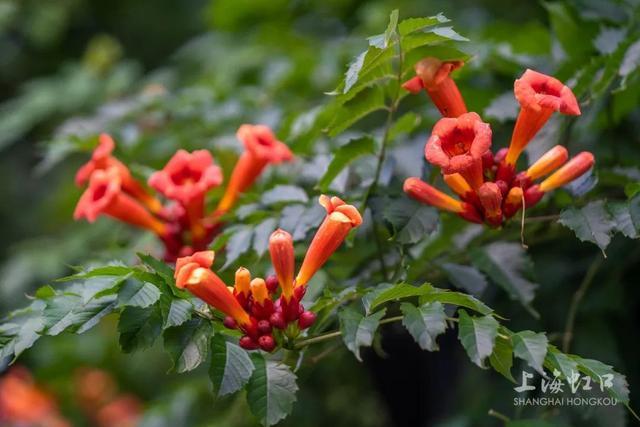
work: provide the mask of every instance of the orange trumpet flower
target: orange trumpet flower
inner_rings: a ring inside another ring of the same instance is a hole
[[[440,112],[445,117],[457,117],[467,112],[467,108],[456,84],[450,76],[451,72],[463,66],[463,61],[442,61],[436,58],[431,57],[427,57],[418,62],[415,66],[416,76],[403,84],[403,88],[415,94],[424,89],[432,100]]]
[[[352,205],[347,204],[338,197],[329,197],[325,195],[321,195],[318,202],[326,209],[327,215],[317,231],[309,247],[297,276],[295,286],[298,287],[306,286],[309,281],[313,276],[325,263],[328,259],[338,248],[352,229],[358,227],[362,222],[362,218],[357,209]]]
[[[539,201],[544,194],[567,184],[583,175],[592,167],[595,162],[594,156],[589,152],[581,152],[565,164],[541,183],[528,188],[525,193],[525,197],[527,206],[531,206]]]
[[[469,221],[477,223],[482,223],[482,218],[474,206],[469,203],[457,200],[435,188],[416,177],[412,177],[405,180],[403,187],[403,191],[411,197],[419,202],[433,206],[437,208],[451,212],[456,213],[463,218]]]
[[[229,290],[226,285],[210,268],[213,263],[215,255],[213,251],[202,251],[186,257],[178,258],[175,271],[176,286],[181,289],[185,289],[208,304],[234,319],[240,327],[250,334],[255,334],[256,330],[256,326],[248,314]]]
[[[148,193],[131,175],[130,171],[125,165],[111,154],[115,148],[115,143],[110,135],[103,133],[99,135],[99,144],[93,152],[91,159],[78,170],[75,177],[76,185],[81,186],[88,182],[94,171],[116,168],[121,179],[123,191],[137,199],[145,205],[150,210],[155,213],[161,212],[162,207],[161,202]]]
[[[121,190],[121,176],[115,167],[105,170],[97,170],[92,173],[88,187],[82,195],[77,204],[74,213],[74,219],[86,218],[90,222],[94,222],[99,215],[103,214],[133,225],[150,230],[160,236],[165,236],[167,229],[166,224],[157,219],[152,215],[135,199]]]
[[[580,108],[572,90],[557,79],[529,69],[514,83],[514,93],[521,107],[514,129],[509,147],[504,163],[498,173],[498,179],[509,181],[512,177],[516,162],[522,152],[526,146],[546,123],[552,114],[556,111],[568,115],[581,115]]]
[[[431,163],[440,167],[444,174],[460,173],[475,191],[481,186],[484,180],[483,175],[482,157],[490,149],[492,133],[489,125],[481,121],[477,113],[472,112],[463,114],[457,118],[444,118],[439,120],[434,127],[425,147],[425,157]]]
[[[254,183],[267,165],[271,163],[278,163],[291,160],[293,156],[286,144],[277,140],[271,129],[266,126],[243,124],[236,133],[238,139],[244,144],[245,150],[240,157],[233,170],[226,190],[216,209],[215,214],[220,214],[226,212],[234,205],[240,194]]]
[[[295,259],[293,241],[291,234],[283,230],[279,229],[271,234],[269,241],[269,249],[273,266],[279,283],[282,290],[282,294],[288,302],[293,295],[295,267]]]

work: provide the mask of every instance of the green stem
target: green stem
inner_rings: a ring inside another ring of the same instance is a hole
[[[503,414],[499,412],[494,410],[495,409],[491,409],[488,411],[488,415],[492,416],[504,422],[505,424],[510,422],[511,421],[510,418]]]

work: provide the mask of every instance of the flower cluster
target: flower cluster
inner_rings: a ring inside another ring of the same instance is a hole
[[[319,202],[327,212],[308,249],[298,273],[294,278],[295,264],[293,239],[289,233],[280,229],[272,233],[269,240],[269,250],[275,275],[265,278],[252,278],[250,271],[242,266],[236,271],[234,287],[228,287],[221,278],[210,269],[214,260],[214,251],[202,251],[186,257],[179,258],[176,263],[175,275],[177,287],[188,291],[227,316],[224,321],[225,327],[241,330],[244,334],[239,343],[247,350],[261,349],[269,352],[284,344],[285,339],[294,339],[303,330],[312,325],[316,317],[313,312],[305,310],[301,302],[310,280],[342,243],[350,231],[362,224],[362,218],[357,209],[338,198],[322,195]]]
[[[554,78],[528,69],[514,84],[514,93],[521,107],[508,148],[498,150],[495,154],[491,152],[492,134],[489,124],[483,122],[478,114],[467,111],[464,101],[450,73],[464,64],[460,62],[444,62],[434,58],[425,58],[415,65],[416,76],[402,86],[414,94],[424,89],[444,117],[437,122],[425,147],[425,157],[428,162],[440,168],[444,182],[460,199],[452,197],[415,177],[408,178],[404,184],[404,191],[411,197],[421,202],[455,213],[469,221],[499,227],[521,208],[533,206],[547,193],[576,179],[588,171],[594,165],[594,156],[588,152],[581,152],[569,160],[568,152],[563,146],[554,146],[524,171],[516,171],[516,163],[522,151],[555,112],[568,115],[581,115],[578,103],[570,88]]]
[[[128,168],[113,155],[115,144],[112,138],[105,134],[100,135],[98,147],[94,150],[91,160],[79,169],[76,176],[77,186],[87,186],[77,205],[74,214],[75,220],[83,218],[93,223],[99,215],[106,215],[124,222],[153,232],[161,239],[166,248],[165,257],[167,261],[175,261],[176,257],[188,255],[206,248],[220,228],[220,216],[230,210],[240,195],[256,181],[267,165],[291,160],[293,155],[285,144],[277,140],[272,131],[266,126],[245,124],[240,127],[236,135],[246,148],[237,161],[223,196],[214,210],[207,213],[205,196],[210,189],[220,186],[223,180],[222,170],[214,163],[212,155],[206,150],[197,150],[190,153],[184,150],[178,150],[163,169],[152,174],[147,183],[168,202],[164,204],[141,184],[133,178]]]

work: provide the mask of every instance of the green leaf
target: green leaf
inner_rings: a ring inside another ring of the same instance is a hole
[[[387,302],[394,301],[410,297],[422,296],[431,293],[434,288],[430,285],[427,284],[419,286],[415,286],[404,283],[400,283],[387,288],[386,288],[377,294],[374,299],[370,302],[368,311],[372,311],[379,306]]]
[[[595,51],[591,42],[596,35],[598,30],[597,25],[593,22],[587,22],[581,19],[574,7],[564,2],[542,2],[543,6],[547,9],[553,30],[565,53],[572,58],[583,58]]]
[[[588,359],[584,359],[577,356],[571,356],[578,365],[578,369],[584,374],[588,375],[598,385],[602,384],[604,388],[610,395],[614,397],[622,403],[628,406],[629,400],[629,390],[627,381],[625,376],[617,372],[610,366],[596,360]]]
[[[397,9],[396,9],[391,12],[388,25],[385,31],[382,35],[370,37],[369,42],[370,45],[378,48],[383,49],[388,47],[392,38],[396,33],[398,25],[398,19],[399,13]]]
[[[386,108],[384,93],[380,87],[373,87],[362,92],[345,104],[340,107],[336,112],[332,121],[327,128],[330,137],[335,137],[366,116],[376,111]]]
[[[134,269],[134,268],[122,265],[107,265],[80,272],[73,275],[62,278],[55,280],[59,282],[69,281],[73,281],[81,279],[86,279],[94,277],[107,276],[125,276],[131,273]]]
[[[295,375],[287,365],[271,360],[267,360],[260,354],[254,353],[251,358],[255,369],[247,386],[247,400],[250,410],[260,421],[265,426],[271,426],[283,419],[291,412],[298,388]]]
[[[224,335],[218,334],[211,339],[211,365],[209,370],[209,374],[213,387],[214,393],[220,397],[233,393],[241,389],[250,379],[254,370],[254,364],[246,351],[237,345],[225,339]]]
[[[439,15],[429,17],[411,18],[401,21],[398,27],[400,35],[403,36],[419,31],[423,30],[427,28],[441,23],[445,23],[451,21],[442,14],[437,14]]]
[[[147,308],[133,307],[127,307],[122,311],[118,325],[118,330],[120,334],[119,342],[123,352],[128,353],[138,350],[151,347],[162,332],[163,322],[163,317],[158,304]]]
[[[307,194],[303,188],[293,185],[278,185],[262,194],[261,203],[268,206],[280,203],[306,203],[309,199]]]
[[[383,217],[391,224],[395,234],[395,238],[399,243],[408,244],[413,244],[427,238],[437,229],[438,223],[438,212],[432,207],[423,205],[413,200],[405,198],[394,200],[389,200],[383,210]]]
[[[131,280],[125,283],[119,290],[117,299],[118,301],[118,307],[131,306],[144,308],[154,304],[159,300],[161,293],[158,287],[150,283]]]
[[[423,350],[434,351],[439,350],[436,339],[439,335],[445,332],[447,326],[446,322],[446,318],[443,305],[437,302],[423,304],[419,308],[409,303],[402,303],[400,308],[404,316],[402,323],[410,333],[414,339]]]
[[[612,219],[615,225],[615,229],[627,237],[636,239],[639,236],[638,231],[640,228],[640,224],[636,225],[634,223],[630,213],[629,204],[625,202],[614,202],[608,204],[607,208],[612,217]]]
[[[182,299],[173,299],[170,304],[169,309],[167,313],[164,328],[179,326],[191,318],[193,312],[194,306],[190,301]]]
[[[604,201],[601,200],[592,202],[582,208],[571,207],[561,212],[560,216],[559,223],[571,229],[581,241],[587,241],[595,244],[604,252],[611,240],[611,237],[616,226],[605,206]]]
[[[475,297],[463,293],[450,291],[444,289],[432,288],[431,292],[421,296],[420,301],[422,303],[433,301],[438,301],[444,304],[450,304],[471,309],[481,314],[486,315],[491,314],[493,310]]]
[[[506,378],[514,383],[516,382],[511,373],[511,369],[513,364],[513,348],[509,340],[499,335],[496,337],[494,349],[489,358],[490,363],[494,370],[501,374]]]
[[[25,350],[33,346],[40,337],[45,325],[43,317],[43,311],[45,304],[41,301],[35,300],[29,306],[23,309],[17,310],[9,314],[0,325],[0,359],[7,357],[16,358]]]
[[[333,157],[325,173],[320,180],[317,185],[320,191],[326,192],[333,181],[343,169],[347,167],[351,162],[364,155],[371,154],[374,152],[376,143],[369,135],[351,140],[346,144],[334,151]]]
[[[547,352],[548,339],[544,333],[535,333],[531,331],[522,331],[512,335],[513,348],[515,356],[524,360],[533,368],[542,375],[544,375],[543,365]]]
[[[453,285],[466,291],[474,295],[479,296],[482,294],[488,285],[486,277],[479,271],[475,267],[450,263],[445,263],[440,266],[447,276],[449,280]]]
[[[538,285],[524,277],[531,275],[532,268],[532,263],[527,254],[520,244],[511,242],[496,242],[481,248],[475,248],[470,253],[471,260],[479,269],[485,273],[496,283],[508,292],[513,299],[517,299],[537,317],[537,313],[531,308],[530,304],[534,298],[534,292]]]
[[[474,317],[468,315],[464,309],[459,309],[459,314],[458,337],[472,362],[481,368],[486,368],[483,361],[493,353],[496,338],[498,334],[498,323],[492,316]]]
[[[229,239],[226,246],[226,259],[222,269],[226,269],[230,265],[243,254],[247,252],[250,249],[253,235],[253,229],[249,226],[238,226],[233,228],[233,233]]]
[[[200,365],[206,358],[209,346],[209,340],[213,331],[210,321],[198,318],[189,321],[180,326],[172,327],[166,329],[163,334],[164,344],[165,351],[170,355],[173,363],[173,370],[178,373],[186,372],[194,369]]]
[[[168,285],[173,288],[175,283],[174,276],[174,271],[170,266],[163,262],[147,254],[139,253],[137,255],[143,263],[152,269],[156,273],[162,277],[166,283]]]
[[[272,233],[275,229],[277,225],[277,220],[274,218],[267,218],[255,227],[252,246],[257,255],[260,257],[267,251],[269,242],[269,238]]]
[[[571,357],[561,352],[553,345],[549,345],[545,361],[545,365],[549,371],[558,370],[565,379],[571,378],[574,373],[578,372],[578,364]]]
[[[387,312],[385,308],[371,315],[365,317],[357,311],[351,308],[346,308],[339,312],[340,328],[343,340],[348,349],[353,353],[359,361],[362,361],[360,354],[360,348],[364,346],[371,346],[373,342],[374,336],[381,320]]]
[[[47,335],[54,336],[68,330],[72,332],[82,333],[88,330],[97,324],[103,317],[112,312],[116,307],[116,296],[112,295],[96,298],[91,298],[85,302],[81,296],[74,294],[62,294],[46,300],[46,306],[43,312]]]
[[[409,134],[415,130],[420,124],[422,120],[421,116],[413,112],[407,112],[395,121],[389,130],[389,141],[394,141],[401,135],[405,134]]]

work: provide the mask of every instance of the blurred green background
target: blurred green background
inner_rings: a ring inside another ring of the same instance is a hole
[[[460,47],[473,57],[460,74],[460,86],[469,106],[492,123],[495,146],[507,141],[517,108],[511,94],[513,81],[529,66],[571,83],[586,107],[581,118],[568,127],[559,122],[549,123],[572,152],[592,150],[598,159],[598,182],[589,194],[560,192],[545,213],[556,213],[568,204],[598,198],[626,200],[624,189],[640,181],[639,110],[640,85],[637,0],[522,1],[494,0],[355,1],[343,0],[186,0],[179,2],[163,0],[0,0],[0,224],[0,309],[2,314],[24,303],[24,295],[68,271],[70,265],[115,258],[131,261],[136,250],[152,247],[153,243],[105,219],[92,226],[71,221],[71,211],[81,191],[73,186],[74,171],[83,162],[99,131],[111,131],[120,143],[122,156],[141,177],[161,166],[177,147],[223,149],[215,155],[223,165],[236,128],[243,122],[267,123],[304,158],[324,157],[332,145],[305,135],[305,125],[329,96],[354,56],[366,47],[365,37],[382,32],[392,9],[398,8],[402,18],[443,13],[470,42]],[[386,328],[381,342],[387,356],[367,352],[363,365],[342,349],[301,370],[299,396],[293,413],[282,426],[421,426],[460,427],[502,425],[501,421],[486,414],[492,408],[507,415],[555,418],[552,425],[621,426],[633,424],[625,409],[520,412],[512,406],[513,386],[493,372],[483,372],[467,362],[454,334],[444,336],[439,354],[421,353],[400,326]],[[572,351],[613,365],[630,380],[632,407],[639,408],[640,342],[636,328],[639,300],[640,249],[635,241],[616,235],[604,260],[598,247],[578,241],[572,232],[551,221],[535,225],[527,240],[539,289],[535,300],[542,320],[532,319],[519,305],[490,286],[481,298],[509,318],[515,329],[545,330],[551,336],[562,331],[570,299],[589,269],[594,269],[593,285],[579,308]],[[96,366],[112,372],[121,387],[145,401],[144,426],[256,426],[241,397],[214,401],[208,390],[205,368],[186,375],[165,374],[170,362],[158,347],[132,356],[119,353],[113,319],[106,320],[88,334],[44,338],[20,360],[58,396],[64,414],[80,425],[87,423],[75,406],[70,378],[77,366]],[[438,116],[422,97],[406,101],[425,120],[399,147],[398,159],[410,169],[416,161],[400,155],[401,147],[420,147]],[[446,277],[426,271],[422,278],[447,287]],[[516,242],[518,229],[510,230]]]

